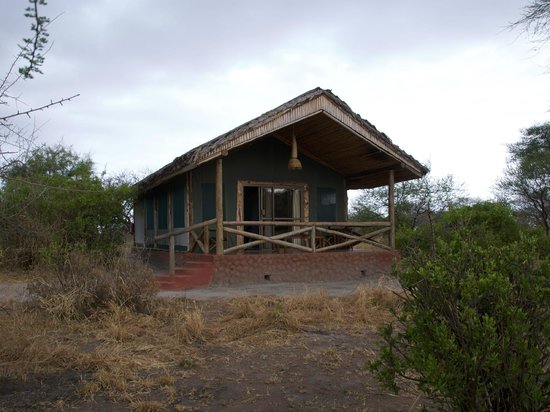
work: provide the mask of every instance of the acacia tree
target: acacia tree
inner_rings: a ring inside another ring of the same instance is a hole
[[[434,224],[441,213],[454,206],[467,204],[468,199],[465,195],[462,186],[456,183],[452,175],[448,175],[440,178],[433,177],[429,174],[419,179],[398,183],[395,188],[395,208],[397,232],[397,246],[401,249],[405,249],[412,244],[422,243],[433,244]],[[351,219],[356,220],[369,220],[387,217],[388,205],[388,194],[386,186],[378,188],[363,190],[351,207]]]
[[[35,138],[35,130],[28,132],[25,127],[17,126],[13,121],[19,117],[29,117],[34,112],[58,105],[77,97],[78,95],[51,101],[22,110],[12,109],[13,105],[21,103],[19,97],[13,92],[16,85],[22,81],[33,79],[35,75],[42,74],[42,69],[45,59],[44,54],[48,41],[49,34],[47,29],[51,19],[41,14],[40,8],[47,5],[46,0],[29,0],[29,5],[25,10],[25,16],[31,20],[31,35],[23,40],[23,44],[19,46],[19,52],[6,70],[6,74],[0,80],[0,172],[31,148]]]
[[[550,235],[550,121],[540,125],[536,125],[522,131],[522,135],[519,142],[508,145],[510,159],[504,175],[497,184],[498,195],[512,204],[526,224],[531,226],[542,227],[546,235]]]

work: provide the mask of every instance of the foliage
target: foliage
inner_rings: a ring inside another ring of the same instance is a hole
[[[509,210],[501,204],[484,203],[470,207],[458,208],[445,214],[436,229],[436,247],[429,251],[416,249],[414,255],[403,260],[396,272],[403,288],[403,308],[396,315],[395,322],[384,326],[381,331],[384,342],[378,359],[369,365],[383,385],[397,392],[399,379],[403,378],[415,381],[419,389],[452,410],[497,411],[542,410],[550,405],[549,341],[550,337],[550,253],[541,254],[535,238],[522,236]]]
[[[432,177],[427,175],[420,179],[398,183],[395,188],[396,246],[405,252],[410,246],[422,244],[426,247],[432,244],[434,225],[441,213],[453,206],[464,205],[467,201],[461,186],[456,183],[451,175],[440,178]],[[368,190],[363,190],[352,206],[351,219],[362,221],[387,218],[388,202],[388,187],[382,187]]]
[[[523,131],[519,142],[509,145],[510,161],[503,177],[498,183],[499,196],[509,201],[519,213],[525,223],[535,227],[542,227],[546,234],[550,236],[550,122],[531,127]]]
[[[51,20],[39,14],[38,6],[44,6],[47,4],[45,0],[29,0],[30,5],[25,9],[25,17],[32,19],[31,31],[33,32],[33,37],[23,39],[24,46],[19,46],[21,50],[21,57],[27,61],[28,65],[19,68],[19,73],[24,79],[33,78],[33,72],[42,74],[40,68],[44,62],[43,52],[48,40],[49,34],[46,29]]]
[[[125,216],[125,211],[133,196],[133,187],[127,182],[96,175],[93,169],[93,162],[88,158],[79,156],[70,149],[58,145],[53,147],[43,146],[32,151],[24,162],[12,164],[1,176],[4,184],[0,190],[0,219],[3,229],[0,235],[0,246],[14,259],[13,263],[19,266],[31,266],[40,261],[49,265],[63,265],[66,254],[76,250],[86,250],[95,251],[101,257],[107,257],[117,250],[117,246],[123,243],[128,223]]]
[[[436,226],[437,235],[440,242],[451,242],[456,240],[468,243],[473,242],[479,246],[486,248],[490,246],[500,247],[520,240],[522,228],[510,207],[503,203],[485,201],[468,206],[454,207],[442,215]]]

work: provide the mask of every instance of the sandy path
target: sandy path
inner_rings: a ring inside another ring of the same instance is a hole
[[[390,277],[384,276],[356,281],[322,282],[298,283],[299,282],[285,283],[267,283],[226,287],[222,286],[217,286],[201,289],[195,289],[183,291],[165,291],[157,293],[159,297],[182,297],[192,299],[201,300],[219,298],[227,298],[243,296],[260,295],[289,296],[299,295],[305,293],[323,291],[329,296],[343,296],[352,294],[357,288],[366,287],[384,288],[394,290],[398,290],[399,286],[396,280]],[[11,300],[18,301],[25,301],[28,297],[26,287],[26,283],[0,283],[0,302],[6,302]]]
[[[397,279],[385,276],[375,278],[353,281],[325,282],[317,282],[301,283],[297,282],[281,283],[267,283],[226,287],[220,286],[215,286],[203,289],[194,289],[183,291],[167,291],[159,292],[159,297],[184,297],[193,299],[229,298],[233,297],[258,295],[293,296],[311,292],[323,291],[329,296],[343,296],[351,294],[361,287],[378,288],[383,288],[393,290],[398,290],[400,289]]]
[[[27,293],[27,283],[0,283],[0,302],[4,302],[12,300],[17,301],[22,301],[26,300],[28,296]]]

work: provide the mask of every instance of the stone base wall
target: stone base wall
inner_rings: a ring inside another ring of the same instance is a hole
[[[168,271],[169,261],[169,251],[162,249],[143,249],[142,254],[143,260],[151,266],[155,272],[163,273]],[[175,254],[175,259],[176,267],[185,267],[188,262],[204,261],[209,262],[213,261],[213,255],[198,254],[182,252],[177,251]]]
[[[355,280],[367,277],[376,277],[389,274],[391,271],[392,263],[399,258],[398,252],[380,251],[353,251],[355,252],[309,253],[274,254],[260,254],[256,255],[248,254],[214,256],[214,272],[212,281],[213,285],[249,284],[271,282],[301,282],[324,281]]]
[[[208,255],[176,252],[176,267],[183,268],[195,265],[199,262],[213,262],[213,268],[212,285],[220,286],[242,284],[253,284],[271,282],[305,282],[326,281],[357,280],[367,277],[377,277],[390,274],[393,262],[399,259],[399,252],[381,251],[356,251],[315,253],[257,254]],[[168,252],[164,250],[148,250],[147,260],[157,274],[166,274],[168,270]]]

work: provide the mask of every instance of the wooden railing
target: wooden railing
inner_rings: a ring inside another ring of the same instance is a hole
[[[193,252],[197,245],[200,248],[202,253],[209,253],[210,249],[210,235],[209,226],[215,224],[217,220],[215,218],[210,220],[195,224],[189,227],[176,229],[170,232],[158,235],[153,238],[155,242],[168,238],[175,238],[175,237],[186,233],[190,233],[190,245],[189,252]]]
[[[352,247],[358,244],[363,243],[389,250],[391,247],[374,239],[390,230],[390,222],[296,222],[290,221],[278,222],[268,221],[264,222],[252,221],[232,221],[224,223],[224,232],[237,235],[237,245],[223,250],[225,254],[253,248],[262,244],[271,244],[278,248],[293,249],[300,251],[313,253]],[[287,232],[269,236],[253,232],[249,230],[243,230],[244,227],[288,227],[293,229]],[[360,234],[359,230],[366,232]]]
[[[364,222],[308,222],[286,221],[223,221],[223,235],[235,236],[232,242],[223,242],[229,245],[223,248],[223,252],[216,250],[218,254],[227,254],[255,248],[268,244],[276,251],[285,253],[289,250],[296,250],[301,252],[312,253],[322,252],[339,249],[348,249],[360,244],[366,244],[388,250],[393,249],[380,240],[381,236],[391,231],[391,222],[386,221]],[[198,248],[201,253],[207,254],[215,247],[216,229],[210,230],[211,225],[217,225],[217,219],[213,219],[152,237],[155,242],[169,238],[169,273],[175,273],[175,237],[189,232],[189,239],[188,252],[195,252]],[[260,228],[288,228],[292,230],[272,235],[265,235],[266,230],[260,230]],[[264,234],[251,232],[249,228],[258,228],[258,232],[264,232]],[[244,230],[245,226],[249,230]]]
[[[169,238],[169,273],[172,274],[175,272],[175,237],[186,233],[190,234],[188,251],[193,253],[197,246],[199,247],[202,253],[207,254],[210,252],[210,231],[209,226],[216,223],[218,219],[212,219],[210,220],[195,224],[185,228],[181,228],[173,230],[170,232],[159,235],[153,237],[153,241],[157,242],[164,239]]]

